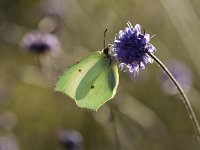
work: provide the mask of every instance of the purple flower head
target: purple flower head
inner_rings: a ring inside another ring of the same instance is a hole
[[[126,67],[129,71],[130,72],[136,74],[138,73],[140,68],[143,69],[145,69],[145,67],[148,62],[153,63],[153,59],[149,56],[148,56],[147,52],[155,53],[156,49],[153,45],[149,43],[151,38],[149,34],[142,34],[141,32],[141,28],[139,24],[137,24],[133,27],[129,21],[127,24],[129,26],[124,29],[125,30],[121,30],[120,29],[119,34],[117,34],[113,43],[111,44],[113,56],[120,62],[120,68],[124,69],[122,68]]]
[[[54,56],[58,54],[60,50],[60,43],[58,39],[55,35],[48,33],[42,33],[38,31],[33,31],[33,32],[25,34],[22,40],[21,45],[24,49],[24,50],[36,53],[44,53],[48,52],[52,54]]]

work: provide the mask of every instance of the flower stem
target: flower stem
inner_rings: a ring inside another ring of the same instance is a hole
[[[148,55],[155,60],[157,64],[161,67],[168,76],[173,83],[174,83],[177,88],[179,92],[182,97],[182,100],[185,106],[189,116],[192,122],[194,128],[195,128],[198,140],[200,141],[200,128],[199,123],[192,107],[190,102],[182,88],[177,81],[166,67],[155,55],[149,52],[148,51]]]
[[[119,137],[117,127],[117,121],[113,110],[113,106],[110,105],[109,107],[110,109],[110,120],[113,124],[113,129],[114,135],[116,146],[116,150],[121,150],[121,146]]]

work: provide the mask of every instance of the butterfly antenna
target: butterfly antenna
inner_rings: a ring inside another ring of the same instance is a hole
[[[107,28],[104,32],[104,36],[103,45],[104,50],[106,48],[105,44],[106,46],[106,36]]]
[[[103,51],[105,55],[106,53],[107,57],[109,57],[108,53],[109,49],[110,48],[106,47],[106,36],[107,28],[104,32],[104,36],[103,45]]]
[[[107,57],[109,60],[109,66],[111,66],[111,63],[112,61],[109,55],[109,49],[110,48],[106,47],[106,38],[107,28],[104,32],[104,36],[103,45],[104,49],[103,47],[103,52]]]

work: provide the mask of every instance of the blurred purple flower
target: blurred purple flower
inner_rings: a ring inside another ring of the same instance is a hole
[[[182,88],[186,91],[189,91],[191,87],[192,83],[192,73],[189,67],[187,66],[183,63],[178,61],[173,60],[166,64],[166,65],[169,70],[178,82]],[[161,75],[161,80],[162,88],[166,93],[171,94],[176,94],[178,92],[177,89],[165,73],[163,72]]]
[[[68,9],[67,10],[68,2],[69,1],[63,0],[44,0],[46,1],[42,1],[41,5],[42,9],[46,14],[50,15],[63,16],[66,12]]]
[[[11,133],[9,134],[1,135],[0,138],[0,150],[19,150],[19,144],[17,139],[15,135]]]
[[[33,32],[25,34],[22,40],[21,45],[24,50],[29,52],[40,53],[44,53],[49,52],[52,56],[56,56],[59,53],[60,49],[60,43],[56,35],[55,35],[48,33],[44,33],[37,31],[33,31]]]
[[[121,30],[120,29],[119,34],[117,34],[114,41],[111,45],[112,49],[112,52],[114,56],[120,63],[119,67],[123,69],[125,66],[129,71],[130,72],[136,74],[138,73],[140,68],[143,69],[145,69],[145,67],[148,62],[153,63],[153,59],[149,56],[148,56],[147,52],[155,53],[156,49],[153,45],[149,43],[151,38],[149,34],[142,34],[141,32],[141,28],[139,24],[137,24],[133,27],[129,21],[127,24],[129,26],[124,29],[125,30]]]
[[[82,137],[80,133],[76,131],[61,131],[58,135],[58,137],[61,142],[66,148],[66,149],[71,150],[82,150]]]
[[[4,111],[6,112],[2,112],[0,115],[0,128],[8,130],[12,130],[16,125],[17,121],[17,117],[15,113],[10,111]]]

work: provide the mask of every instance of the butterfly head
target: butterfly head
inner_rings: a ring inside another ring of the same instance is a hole
[[[110,57],[109,54],[109,48],[107,47],[103,49],[103,53],[107,56]]]

